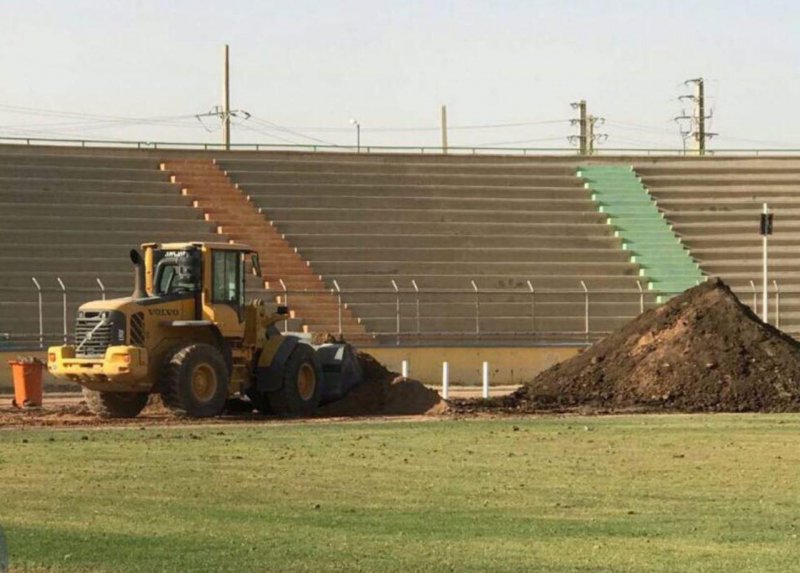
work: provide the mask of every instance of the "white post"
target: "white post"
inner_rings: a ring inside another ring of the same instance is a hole
[[[442,395],[443,399],[448,399],[449,395],[449,364],[445,361],[442,365]]]
[[[483,399],[489,398],[489,363],[485,360],[482,365],[482,373],[483,395]]]
[[[64,345],[68,344],[67,314],[67,290],[65,285],[60,277],[57,277],[57,281],[62,291],[63,321],[63,335]]]
[[[409,376],[409,364],[408,360],[403,360],[401,364],[401,374],[403,378],[408,378]]]
[[[42,290],[38,280],[34,277],[31,278],[37,290],[38,304],[38,315],[39,337],[39,344],[40,348],[44,347],[43,343],[44,339],[43,332],[43,309]]]
[[[765,231],[762,236],[763,248],[763,271],[762,318],[764,323],[768,323],[768,236]],[[766,201],[763,205],[763,213],[766,217],[769,212]]]

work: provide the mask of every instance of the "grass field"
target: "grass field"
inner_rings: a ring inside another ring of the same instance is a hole
[[[136,429],[0,431],[0,521],[8,539],[13,571],[387,571],[537,571],[560,572],[629,571],[780,571],[800,571],[800,417],[787,415],[581,417],[374,423],[312,423]]]

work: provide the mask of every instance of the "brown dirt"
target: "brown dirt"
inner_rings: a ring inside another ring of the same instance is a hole
[[[712,279],[643,314],[576,357],[548,369],[507,399],[498,401],[499,406],[520,410],[591,408],[602,410],[646,409],[679,411],[770,412],[800,411],[800,343],[771,326],[763,323],[748,307],[744,306],[720,279]]]
[[[61,395],[57,398],[45,398],[44,408],[22,409],[4,405],[0,406],[0,428],[49,427],[130,426],[220,424],[273,421],[274,417],[264,416],[253,412],[250,404],[233,401],[224,415],[216,418],[194,420],[175,416],[163,406],[157,394],[152,396],[148,405],[138,417],[130,419],[102,419],[95,417],[79,394],[71,396]],[[418,381],[403,378],[388,370],[368,354],[359,352],[358,357],[365,376],[364,383],[350,392],[343,400],[326,405],[319,409],[317,417],[362,417],[440,414],[446,411],[445,404],[436,391],[428,388]]]
[[[427,387],[419,381],[399,376],[398,373],[389,371],[372,356],[363,352],[358,352],[358,359],[364,373],[364,383],[354,389],[343,399],[326,405],[319,409],[319,415],[336,417],[343,416],[440,414],[446,412],[446,405],[437,392]]]

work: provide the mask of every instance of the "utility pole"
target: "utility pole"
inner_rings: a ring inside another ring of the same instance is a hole
[[[587,122],[587,155],[595,155],[595,142],[605,141],[608,137],[608,135],[603,133],[596,133],[595,127],[601,125],[605,122],[605,118],[588,115]]]
[[[224,48],[223,83],[223,92],[222,105],[215,105],[207,112],[194,115],[204,128],[209,133],[219,128],[213,129],[206,125],[202,118],[212,117],[217,118],[221,121],[223,138],[222,143],[225,150],[230,150],[231,142],[231,118],[239,118],[242,122],[247,120],[252,116],[249,112],[240,109],[234,110],[230,110],[230,92],[229,69],[229,47],[226,43]]]
[[[595,133],[595,127],[603,124],[606,119],[587,114],[587,107],[585,99],[571,104],[572,108],[579,110],[579,118],[571,120],[571,125],[579,125],[579,135],[572,135],[567,138],[573,144],[577,141],[580,155],[590,155],[594,154],[595,148],[595,142],[605,141],[608,137],[607,134],[599,134]]]
[[[673,119],[680,125],[680,121],[688,121],[689,125],[688,129],[679,128],[684,141],[689,138],[694,139],[694,148],[697,154],[701,156],[705,155],[706,151],[706,140],[711,138],[718,134],[708,132],[706,128],[706,120],[712,118],[713,112],[710,110],[708,115],[706,115],[706,107],[704,87],[704,79],[701,77],[687,80],[684,85],[695,84],[695,93],[679,96],[679,101],[690,100],[693,104],[693,112],[691,116],[682,111],[681,115]]]
[[[575,125],[576,123],[579,127],[579,136],[569,136],[570,141],[574,142],[577,138],[580,155],[586,155],[588,151],[588,145],[587,134],[588,130],[587,119],[587,109],[586,100],[582,100],[572,103],[571,108],[580,110],[578,119],[572,119],[570,124]]]
[[[441,105],[441,130],[442,152],[443,154],[447,154],[448,148],[447,117],[447,109],[446,105]]]
[[[230,93],[229,70],[229,46],[227,43],[224,47],[224,69],[223,92],[223,142],[226,150],[230,150],[230,129],[231,125],[230,120],[231,115],[230,108]]]

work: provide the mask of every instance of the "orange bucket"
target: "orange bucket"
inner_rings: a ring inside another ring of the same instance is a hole
[[[14,397],[13,404],[17,407],[39,407],[42,405],[43,389],[42,379],[43,371],[43,363],[37,359],[31,360],[12,360],[8,362],[12,369],[12,373],[14,385]]]

